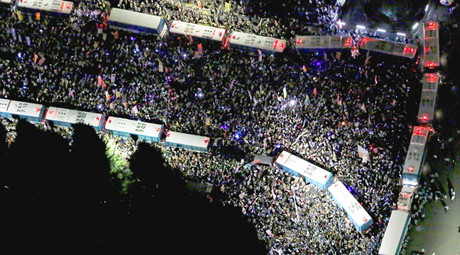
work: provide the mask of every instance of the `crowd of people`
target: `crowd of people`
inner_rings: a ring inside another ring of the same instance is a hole
[[[110,3],[99,1],[77,2],[70,17],[37,16],[14,12],[7,8],[1,10],[0,31],[0,97],[71,107],[164,124],[169,130],[209,136],[215,142],[209,154],[162,147],[166,160],[172,167],[180,169],[186,178],[211,183],[228,196],[222,203],[241,208],[243,214],[248,215],[272,254],[375,254],[401,187],[400,180],[402,167],[415,112],[418,107],[420,73],[414,61],[371,53],[352,56],[347,52],[310,52],[299,54],[289,50],[282,54],[261,53],[232,48],[228,49],[219,44],[184,37],[143,35],[114,30],[104,25],[104,14]],[[244,168],[258,153],[277,157],[282,150],[288,150],[329,170],[352,191],[376,222],[368,233],[359,233],[327,193],[272,166],[260,165]],[[171,1],[123,1],[116,6],[189,22],[201,23],[269,36],[284,37],[296,26],[294,20],[280,22],[255,15],[250,19],[245,18],[244,5],[232,7],[241,12],[227,12],[219,5],[211,11],[216,15],[203,14],[197,9],[188,9]],[[371,160],[365,163],[357,154],[358,144],[370,151]],[[335,8],[333,2],[320,8]],[[318,20],[326,25],[328,17]],[[259,20],[261,25],[254,25],[253,20]]]

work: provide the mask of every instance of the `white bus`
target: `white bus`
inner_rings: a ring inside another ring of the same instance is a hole
[[[169,131],[166,136],[165,145],[169,147],[173,147],[182,148],[194,151],[203,152],[204,152],[208,151],[210,142],[210,138],[208,137],[189,134],[171,131]]]
[[[226,29],[218,28],[196,24],[174,20],[169,28],[169,32],[173,34],[188,35],[194,37],[211,40],[215,41],[222,42],[225,35]]]
[[[31,122],[40,122],[43,120],[43,116],[45,111],[45,107],[44,105],[26,102],[17,101],[11,100],[9,104],[8,103],[8,108],[4,114],[5,117],[12,118],[15,116],[25,119]]]
[[[307,50],[328,49],[350,49],[352,46],[352,38],[349,36],[296,36],[295,41],[295,50]]]
[[[426,155],[427,145],[428,138],[430,133],[430,129],[426,127],[420,126],[415,126],[413,130],[410,143],[404,163],[402,177],[404,185],[417,186],[420,176],[424,160]]]
[[[35,10],[40,11],[44,11],[61,14],[70,14],[73,8],[73,2],[69,1],[55,0],[19,0],[17,5],[19,9],[29,10],[33,11]]]
[[[4,117],[6,118],[10,117],[10,114],[7,112],[9,104],[10,104],[11,100],[8,99],[0,98],[0,117]]]
[[[393,210],[384,234],[380,247],[378,254],[381,255],[398,255],[400,252],[402,244],[408,228],[410,222],[410,218],[407,212],[397,210]]]
[[[162,17],[143,13],[137,12],[116,8],[112,8],[110,14],[109,18],[109,22],[110,26],[116,28],[126,30],[131,32],[144,33],[150,33],[161,34],[163,30],[165,25],[165,21]]]
[[[409,58],[414,58],[416,54],[417,50],[417,46],[415,45],[400,43],[385,40],[381,39],[367,37],[363,37],[360,43],[359,48],[364,50],[368,50],[396,56],[404,57]]]
[[[424,32],[423,45],[424,49],[422,61],[424,67],[430,69],[438,68],[440,65],[440,59],[439,36],[439,23],[432,21],[428,21],[430,22],[424,24]]]
[[[328,190],[336,204],[346,212],[349,219],[351,220],[358,231],[362,232],[370,228],[373,223],[373,219],[371,217],[367,212],[348,190],[343,184],[343,183],[339,181],[329,186]]]
[[[105,118],[103,114],[76,110],[54,107],[48,107],[48,109],[46,112],[46,120],[48,123],[52,123],[57,126],[66,127],[71,127],[75,124],[80,123],[89,125],[99,131],[103,129]]]
[[[260,50],[272,52],[283,52],[287,45],[287,41],[282,39],[273,38],[250,34],[239,32],[232,32],[229,36],[229,44],[233,45],[247,48],[255,50]]]
[[[130,137],[133,135],[137,135],[139,139],[144,141],[157,142],[161,142],[161,136],[163,132],[163,125],[144,122],[122,118],[109,116],[105,125],[105,129],[113,134],[126,137]]]
[[[294,155],[286,151],[283,151],[276,160],[275,164],[282,169],[294,175],[304,177],[308,183],[309,182],[322,189],[326,189],[331,183],[333,179],[333,174],[326,170],[313,164]]]

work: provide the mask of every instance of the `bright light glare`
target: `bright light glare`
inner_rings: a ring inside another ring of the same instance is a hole
[[[289,102],[290,106],[295,106],[296,102],[295,100],[292,100]]]
[[[428,10],[429,6],[429,4],[427,4],[425,8],[425,12]]]
[[[397,32],[396,34],[400,36],[406,37],[406,34],[405,33]]]
[[[386,30],[384,29],[379,28],[378,27],[377,32],[386,33]]]
[[[356,25],[356,28],[363,30],[367,28],[366,27],[362,25]]]
[[[418,27],[419,23],[418,22],[414,24],[412,28],[414,30]]]

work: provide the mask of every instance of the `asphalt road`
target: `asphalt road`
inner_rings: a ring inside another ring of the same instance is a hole
[[[447,192],[447,177],[450,179],[457,195],[454,200],[450,200],[450,198],[445,199],[446,204],[450,207],[446,213],[439,200],[430,202],[425,205],[425,218],[423,221],[419,222],[417,226],[413,225],[408,235],[410,236],[410,240],[407,246],[405,254],[410,254],[413,250],[420,251],[424,248],[425,250],[425,254],[431,254],[434,252],[438,255],[445,255],[460,254],[460,198],[458,195],[460,191],[460,168],[459,157],[457,157],[457,163],[454,168],[443,171],[439,173],[439,178]]]

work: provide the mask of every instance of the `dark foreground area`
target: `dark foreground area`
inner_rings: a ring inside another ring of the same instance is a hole
[[[0,202],[2,217],[0,223],[3,234],[2,245],[5,249],[11,248],[17,251],[33,247],[35,251],[69,250],[118,251],[125,249],[132,251],[139,250],[156,253],[166,248],[168,254],[237,254],[244,248],[246,254],[268,254],[263,245],[258,241],[255,229],[246,220],[237,208],[220,206],[216,198],[213,203],[197,194],[188,191],[181,177],[163,165],[162,153],[148,144],[139,144],[138,149],[130,158],[130,166],[135,180],[129,188],[128,194],[120,194],[120,184],[110,173],[109,161],[105,153],[106,146],[92,128],[82,125],[74,126],[73,143],[69,146],[68,141],[57,134],[39,129],[26,121],[19,121],[16,128],[18,134],[15,142],[8,146],[5,142],[6,135],[5,127],[0,126],[0,147],[1,177]]]

